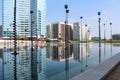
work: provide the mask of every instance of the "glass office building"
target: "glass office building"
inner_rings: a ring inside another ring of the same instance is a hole
[[[3,31],[3,35],[1,36],[6,37],[12,35],[10,33],[14,32],[13,31],[13,26],[12,28],[13,24],[13,21],[14,17],[13,19],[14,15],[14,0],[3,0],[2,14],[2,19]]]
[[[17,3],[16,8],[17,6],[16,15],[16,16],[17,36],[21,36],[23,37],[25,36],[30,37],[31,33],[31,29],[33,32],[32,31],[33,36],[45,36],[46,30],[46,19],[45,21],[46,17],[46,0],[15,0],[17,1],[16,5]],[[14,0],[4,0],[3,3],[3,37],[10,36],[11,36],[13,32],[13,28],[14,12]],[[32,11],[34,13],[29,13]]]
[[[37,32],[37,35],[43,37],[45,36],[46,32],[46,0],[31,0],[31,7],[32,5],[31,10],[34,12],[30,15],[32,15],[31,20],[32,18],[32,24],[33,32],[36,32],[36,33],[32,33],[35,35]]]

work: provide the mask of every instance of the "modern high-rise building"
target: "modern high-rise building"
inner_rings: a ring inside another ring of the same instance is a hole
[[[31,20],[32,18],[32,24],[31,24],[33,28],[33,32],[36,32],[32,34],[35,36],[38,35],[36,36],[43,37],[46,35],[46,0],[31,0],[31,11],[32,11],[34,12],[30,15],[32,15]],[[37,33],[38,34],[36,34],[36,33]]]
[[[13,24],[12,26],[13,22],[14,17],[13,19],[14,15],[14,0],[3,0],[2,14],[2,24],[3,28],[2,35],[3,37],[7,37],[8,35],[8,31],[9,33],[13,32],[13,26],[12,28]],[[12,32],[9,32],[10,31]]]
[[[73,39],[73,35],[72,24],[67,24],[66,26],[64,22],[55,22],[53,23],[48,24],[46,28],[47,32],[46,36],[51,40],[56,40],[60,39],[60,38],[64,41],[68,39],[68,40],[72,40]]]
[[[46,0],[15,0],[17,1],[16,4],[16,18],[17,36],[25,37],[24,36],[30,37],[31,35],[31,30],[33,31],[32,34],[33,36],[44,37],[46,32]],[[13,34],[13,28],[14,12],[14,0],[4,0],[3,3],[3,23],[2,21],[3,27],[3,37],[10,36]],[[8,35],[9,34],[6,32],[12,33]]]
[[[73,39],[79,40],[82,41],[90,40],[91,39],[91,35],[90,32],[91,34],[90,27],[90,26],[82,24],[82,25],[81,27],[81,23],[77,22],[73,24]]]

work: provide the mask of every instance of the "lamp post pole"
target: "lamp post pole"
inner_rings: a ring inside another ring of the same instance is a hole
[[[112,23],[110,21],[110,26],[111,30],[110,34],[111,40],[111,44],[112,42]]]
[[[82,21],[83,17],[82,16],[80,17],[81,21],[81,43],[83,40],[83,30]]]
[[[110,38],[111,36],[111,56],[112,56],[112,23],[110,21],[110,26],[111,30],[110,35],[111,33]]]
[[[103,24],[104,26],[104,43],[106,39],[106,33],[105,24]]]
[[[31,48],[33,48],[33,31],[32,22],[33,24],[32,17],[33,11],[32,10],[30,11],[31,17]]]
[[[104,58],[105,60],[106,52],[106,32],[105,23],[103,24],[104,26]]]
[[[100,24],[101,18],[100,17],[101,13],[99,11],[98,13],[98,17],[99,29],[99,47],[101,47],[101,31]]]
[[[13,27],[14,39],[14,53],[13,54],[15,58],[14,61],[14,80],[17,80],[17,73],[16,62],[17,50],[16,51],[17,47],[17,41],[16,34],[17,36],[16,29],[16,0],[14,0],[14,16]]]
[[[69,80],[69,74],[68,76],[69,72],[69,44],[68,43],[70,39],[70,30],[68,24],[68,17],[69,9],[68,11],[68,6],[67,3],[64,7],[66,11],[66,15],[65,26],[65,66],[66,76],[66,80]]]
[[[66,35],[68,36],[65,35],[65,42],[68,42],[70,38],[70,30],[68,26],[68,16],[69,10],[68,9],[68,5],[67,4],[64,6],[66,11],[66,15],[65,26],[65,34],[68,34]],[[67,26],[66,27],[66,25],[67,25]],[[66,32],[67,30],[67,33]]]
[[[100,22],[101,18],[100,17],[101,13],[99,11],[98,13],[98,17],[99,29],[99,63],[101,63],[101,35]]]

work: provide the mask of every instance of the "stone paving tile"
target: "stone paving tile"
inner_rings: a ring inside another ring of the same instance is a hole
[[[104,80],[120,80],[120,63],[119,66],[115,68],[116,69],[112,71]]]

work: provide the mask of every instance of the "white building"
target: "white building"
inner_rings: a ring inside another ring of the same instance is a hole
[[[58,40],[58,38],[62,38],[63,40],[68,39],[72,40],[73,38],[73,31],[72,26],[73,28],[72,24],[67,24],[66,27],[64,22],[53,22],[55,23],[51,23],[47,25],[46,29],[47,33],[46,36],[51,40]]]
[[[83,24],[82,24],[78,22],[77,22],[73,24],[73,40],[76,40],[74,39],[82,41],[91,40],[91,36],[90,31],[91,33],[90,28],[90,26]]]

